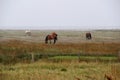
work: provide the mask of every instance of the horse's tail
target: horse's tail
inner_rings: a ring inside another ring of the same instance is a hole
[[[45,42],[47,45],[48,41],[48,36],[50,35],[47,35],[45,39]]]

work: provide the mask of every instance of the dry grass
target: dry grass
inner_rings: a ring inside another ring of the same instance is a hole
[[[39,54],[38,58],[34,58],[36,59],[40,59],[39,57],[41,57],[40,54],[41,55],[45,58],[46,58],[50,55],[78,55],[79,52],[81,56],[82,55],[109,55],[107,56],[112,55],[116,56],[117,55],[119,50],[120,50],[120,43],[95,43],[97,42],[93,43],[78,43],[80,44],[72,43],[68,43],[70,44],[66,43],[66,44],[60,43],[53,45],[49,44],[45,44],[41,43],[30,42],[15,40],[11,40],[7,41],[4,41],[0,42],[0,62],[4,63],[5,64],[9,64],[13,62],[14,63],[21,61],[28,62],[26,61],[30,62],[31,58],[30,55],[32,54],[30,53],[35,54]]]
[[[98,54],[117,54],[119,52],[120,48],[120,42],[114,43],[99,43],[101,42],[97,43],[96,42],[88,43],[78,43],[80,44],[72,43],[68,43],[70,44],[66,43],[66,44],[60,43],[53,45],[41,43],[30,42],[15,40],[11,40],[7,41],[4,41],[0,42],[0,54],[6,54],[4,53],[8,54],[6,53],[12,54],[27,53],[31,52],[38,53],[36,52],[40,53],[38,52],[43,53],[64,53],[62,54],[77,53],[81,52],[83,53]]]
[[[90,63],[82,62],[80,63],[76,62],[72,62],[68,63],[70,62],[56,63],[50,63],[42,61],[40,61],[33,63],[29,64],[25,64],[21,63],[14,65],[7,66],[3,65],[0,66],[0,76],[1,74],[0,78],[1,78],[0,80],[16,80],[17,77],[17,80],[37,80],[35,79],[40,80],[104,80],[104,74],[108,73],[112,75],[117,80],[119,80],[119,76],[120,72],[119,74],[120,68],[119,70],[120,64],[118,63],[113,63],[115,64],[107,63],[92,63],[94,62]],[[114,72],[112,66],[114,65],[115,69]],[[67,69],[65,70],[62,69]]]

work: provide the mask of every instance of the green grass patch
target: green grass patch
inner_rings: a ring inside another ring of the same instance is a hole
[[[87,61],[97,61],[95,60],[102,61],[117,61],[119,59],[117,57],[113,56],[53,56],[55,57],[51,57],[48,59],[59,61],[60,60],[64,61],[65,60],[74,60]]]

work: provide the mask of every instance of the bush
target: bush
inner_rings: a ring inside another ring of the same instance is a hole
[[[65,71],[64,72],[68,70],[66,68],[62,68],[61,71]]]
[[[7,64],[12,64],[16,62],[16,61],[12,56],[8,55],[6,55],[2,54],[1,56],[0,54],[0,63]]]

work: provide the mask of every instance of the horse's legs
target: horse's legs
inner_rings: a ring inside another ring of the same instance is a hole
[[[56,39],[54,39],[54,45],[56,43]]]
[[[47,44],[48,42],[46,39],[45,43]]]
[[[54,37],[54,45],[56,43],[57,37],[58,36]]]
[[[50,43],[51,45],[51,41],[50,39]]]

